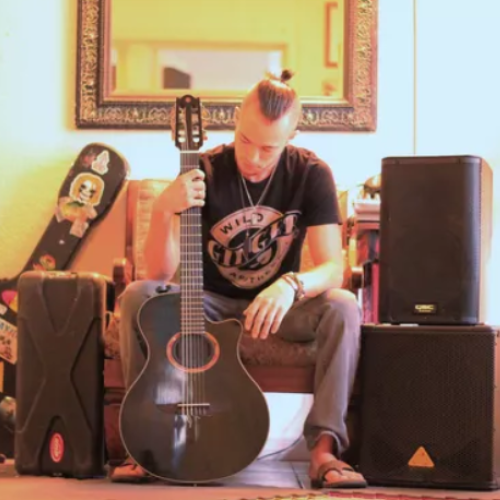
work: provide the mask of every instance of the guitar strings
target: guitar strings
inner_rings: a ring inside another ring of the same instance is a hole
[[[191,207],[181,213],[181,275],[183,286],[181,290],[181,348],[182,364],[185,368],[185,376],[183,380],[183,412],[186,416],[189,425],[194,425],[195,438],[198,434],[198,419],[191,417],[203,415],[205,401],[205,370],[202,368],[212,354],[205,331],[205,319],[203,301],[202,246],[201,229],[201,207]],[[185,173],[198,167],[199,160],[197,152],[190,150],[188,138],[188,127],[191,128],[192,123],[187,123],[185,110],[183,116],[184,135],[181,145],[181,173]],[[200,121],[196,130],[191,130],[191,139],[195,134],[202,134]],[[197,139],[201,143],[201,135]]]
[[[189,418],[191,414],[191,391],[190,368],[190,345],[189,341],[190,325],[190,313],[189,295],[188,290],[190,285],[189,280],[190,273],[189,264],[189,211],[184,211],[181,215],[182,222],[181,229],[181,240],[183,261],[181,270],[184,288],[181,290],[182,310],[182,326],[181,330],[182,354],[182,364],[186,369],[184,379],[184,389],[183,406],[185,415]],[[186,135],[186,122],[184,117],[184,136],[181,153],[181,174],[188,171],[186,159],[187,142]]]
[[[192,207],[191,211],[191,218],[189,226],[190,240],[190,248],[192,253],[189,254],[192,267],[191,271],[192,289],[191,295],[193,302],[191,310],[192,320],[192,328],[190,337],[191,341],[191,369],[191,378],[193,386],[192,401],[194,405],[192,414],[196,417],[199,413],[199,408],[196,404],[200,403],[199,392],[199,374],[196,369],[200,366],[199,361],[198,347],[199,313],[198,306],[199,308],[199,271],[197,267],[198,249],[197,227],[199,207]],[[191,152],[188,153],[190,164],[190,169],[195,169],[197,166],[194,161],[195,155]],[[196,429],[197,422],[197,418],[193,423]]]
[[[196,370],[202,366],[202,345],[200,317],[203,318],[203,314],[196,314],[203,311],[202,282],[201,269],[198,268],[196,258],[201,256],[201,243],[196,236],[200,225],[200,207],[192,207],[181,214],[184,218],[182,239],[184,260],[183,267],[185,288],[183,296],[183,317],[185,321],[183,331],[183,363],[187,368],[184,399],[185,403],[186,414],[190,417],[200,414],[198,404],[203,402],[204,385],[200,379],[200,374]],[[182,151],[181,168],[184,173],[198,167],[194,163],[192,156],[194,156],[188,147],[186,119],[184,122],[186,127]]]
[[[181,360],[181,364],[184,365],[186,357],[186,344],[185,340],[186,332],[187,313],[186,308],[186,295],[183,289],[181,289]],[[187,414],[188,407],[186,406],[187,400],[187,388],[186,377],[183,377],[183,382],[182,409],[181,414]],[[181,213],[181,256],[183,256],[183,252],[185,248],[185,213]],[[186,259],[181,259],[181,282],[186,283]],[[183,151],[184,147],[184,143],[181,143],[181,175],[184,171],[184,156]]]
[[[195,251],[195,266],[194,273],[196,290],[195,301],[195,329],[193,339],[195,342],[195,361],[194,365],[200,370],[204,362],[203,356],[204,352],[204,320],[203,297],[203,282],[202,265],[201,261],[202,257],[201,218],[201,208],[197,206],[194,210],[194,219],[191,229],[191,233],[194,233],[192,239],[196,244],[192,245]],[[203,369],[195,372],[194,377],[196,383],[195,402],[199,404],[204,403],[204,390],[205,374]],[[198,168],[198,154],[193,154],[192,168]],[[200,416],[203,410],[202,406],[197,406],[196,414]]]

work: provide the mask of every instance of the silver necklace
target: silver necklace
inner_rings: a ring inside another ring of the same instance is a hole
[[[248,200],[252,208],[251,221],[252,224],[256,224],[258,221],[258,216],[256,211],[260,206],[264,199],[269,189],[276,170],[277,170],[277,164],[273,169],[273,170],[262,193],[261,194],[256,204],[254,204],[253,200],[250,194],[247,186],[246,181],[240,171],[239,172],[240,178]]]

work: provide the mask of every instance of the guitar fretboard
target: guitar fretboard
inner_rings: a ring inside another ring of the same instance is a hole
[[[186,334],[204,333],[203,286],[202,228],[201,221],[201,207],[192,207],[181,213],[180,230],[180,255],[181,277],[181,333]],[[199,168],[199,153],[191,151],[181,151],[181,174]]]

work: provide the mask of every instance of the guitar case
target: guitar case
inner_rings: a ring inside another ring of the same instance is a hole
[[[15,424],[15,468],[19,474],[73,477],[80,479],[105,475],[105,453],[103,429],[104,355],[103,341],[108,313],[112,311],[114,297],[110,279],[96,273],[53,271],[27,271],[19,279],[18,354],[16,393],[17,406]]]
[[[116,151],[107,145],[99,143],[90,143],[82,149],[70,169],[60,188],[54,208],[54,213],[45,231],[22,270],[13,278],[0,280],[0,453],[12,458],[13,454],[13,441],[16,406],[15,398],[17,351],[18,287],[20,276],[25,272],[32,270],[41,270],[50,271],[66,269],[71,263],[79,249],[92,230],[111,208],[127,179],[129,172],[129,167],[125,159]]]

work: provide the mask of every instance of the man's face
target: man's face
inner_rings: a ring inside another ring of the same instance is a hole
[[[295,122],[293,113],[288,113],[276,121],[271,122],[261,114],[257,102],[244,105],[237,117],[237,123],[235,133],[235,151],[238,168],[245,177],[255,181],[265,178],[278,161],[283,150],[289,140],[294,136]]]

